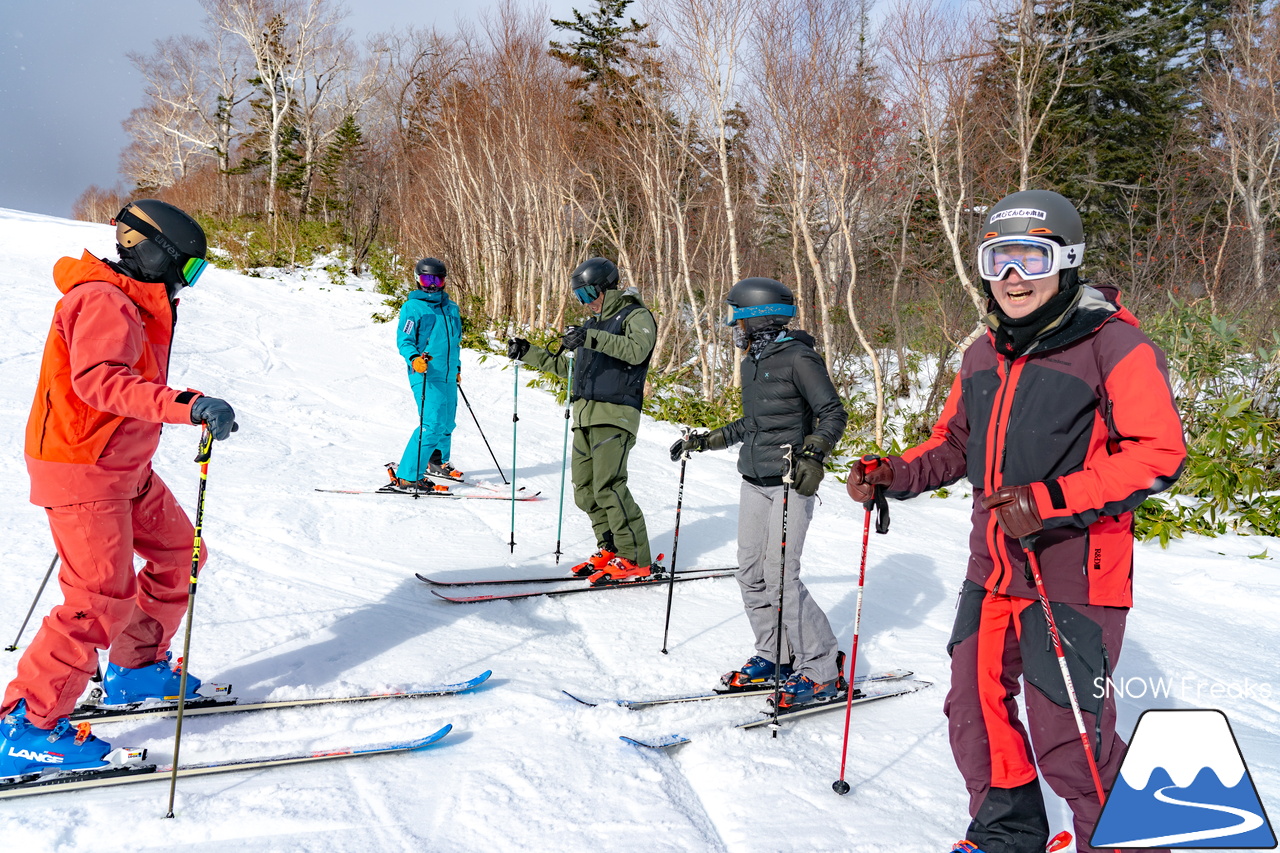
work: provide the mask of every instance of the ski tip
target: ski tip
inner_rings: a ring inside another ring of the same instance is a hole
[[[435,743],[441,740],[449,734],[453,728],[453,724],[447,724],[435,732],[421,739],[414,748],[419,749]]]
[[[561,690],[562,693],[580,704],[590,707],[597,707],[600,703],[591,701],[577,696],[565,690]]]
[[[623,735],[619,738],[624,742],[642,748],[662,750],[682,745],[690,742],[690,738],[678,735],[667,735],[647,740],[642,740]]]
[[[487,681],[492,675],[492,670],[487,670],[467,682],[475,686],[477,686]]]
[[[1072,843],[1073,837],[1070,832],[1064,830],[1056,835],[1048,844],[1046,848],[1047,853],[1056,853],[1064,850]]]

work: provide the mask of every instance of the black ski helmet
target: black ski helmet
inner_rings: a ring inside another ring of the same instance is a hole
[[[193,284],[203,268],[207,250],[206,236],[200,225],[188,214],[169,203],[154,199],[142,199],[128,202],[110,222],[116,226],[116,239],[122,268],[133,277],[143,281],[166,282],[172,293],[184,286]]]
[[[447,275],[447,268],[443,261],[432,257],[426,257],[417,261],[415,268],[415,276],[430,275],[434,275],[444,279]]]
[[[1063,248],[1055,254],[1054,271],[1059,272],[1059,292],[1065,292],[1079,285],[1078,268],[1084,258],[1085,236],[1081,217],[1072,203],[1057,192],[1046,190],[1026,190],[1012,193],[988,209],[984,220],[978,252],[979,275],[983,269],[983,249],[994,241],[1006,238],[1029,237],[1049,240]],[[990,279],[983,277],[984,289],[991,297]]]
[[[763,277],[750,277],[737,282],[730,290],[725,300],[733,309],[725,325],[732,326],[740,320],[745,320],[745,330],[749,333],[773,326],[785,326],[796,313],[795,299],[791,290],[779,281]]]
[[[575,295],[583,305],[595,300],[604,291],[617,288],[619,280],[618,267],[611,261],[602,257],[593,257],[580,264],[571,275],[571,287]]]

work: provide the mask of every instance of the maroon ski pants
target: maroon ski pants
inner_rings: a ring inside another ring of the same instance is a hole
[[[1088,841],[1102,811],[1040,601],[994,594],[967,580],[961,593],[955,625],[947,648],[952,659],[951,687],[944,705],[954,758],[969,790],[971,823],[966,837],[986,853],[1042,853],[1048,840],[1049,828],[1037,775],[1037,767],[1053,791],[1067,801],[1072,811],[1078,853],[1094,853]],[[1106,684],[1120,656],[1128,608],[1052,603],[1054,618],[1063,640],[1068,666],[1105,790],[1109,790],[1117,775],[1127,745],[1115,732],[1116,707]],[[1029,731],[1019,718],[1017,703],[1020,675],[1027,686],[1025,700]]]

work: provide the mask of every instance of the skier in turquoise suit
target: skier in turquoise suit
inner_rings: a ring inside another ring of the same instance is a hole
[[[397,325],[397,348],[406,362],[410,384],[420,416],[420,425],[410,437],[399,464],[392,473],[393,484],[398,487],[440,491],[446,488],[441,482],[461,480],[463,475],[450,464],[451,436],[456,420],[457,391],[460,380],[460,352],[461,320],[458,305],[443,291],[447,270],[443,261],[428,257],[416,262],[418,288],[409,294],[400,310]]]

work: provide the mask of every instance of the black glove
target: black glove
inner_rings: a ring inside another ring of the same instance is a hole
[[[566,350],[571,352],[575,351],[585,343],[587,332],[585,328],[574,325],[566,327],[561,338],[561,344],[562,350]]]
[[[685,453],[702,452],[707,449],[708,431],[692,432],[674,442],[670,447],[670,460],[676,463]]]
[[[508,340],[507,345],[507,356],[514,360],[521,360],[526,355],[530,348],[530,344],[527,340],[517,337]]]
[[[238,431],[238,425],[235,421],[235,413],[231,406],[224,400],[207,396],[200,396],[193,403],[191,409],[191,419],[193,424],[206,424],[214,440],[226,440],[232,432]]]
[[[727,443],[720,429],[709,431],[692,431],[686,436],[673,443],[670,448],[670,457],[673,462],[679,461],[680,457],[686,453],[701,452],[708,450],[719,450],[727,448]]]
[[[816,435],[806,436],[802,449],[796,454],[793,487],[798,494],[806,497],[815,494],[825,473],[824,464],[825,457],[831,451],[831,444],[825,439]]]

